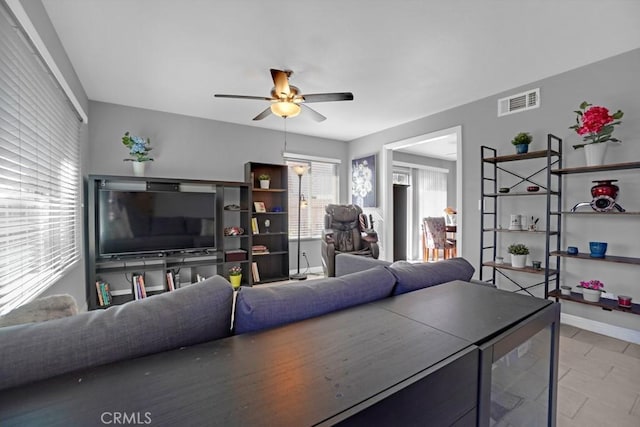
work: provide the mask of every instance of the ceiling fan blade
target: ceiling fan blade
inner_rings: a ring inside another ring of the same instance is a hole
[[[268,116],[270,113],[271,115],[271,111],[270,107],[268,107],[260,113],[255,117],[253,119],[254,121],[261,120]]]
[[[350,101],[354,99],[353,93],[349,92],[341,92],[339,93],[326,93],[310,94],[306,94],[302,95],[304,102],[310,103],[317,102],[345,101]]]
[[[310,114],[312,119],[318,122],[320,122],[326,120],[326,117],[309,107],[304,104],[299,104],[303,109],[307,110]]]
[[[284,95],[286,98],[290,93],[290,89],[288,79],[288,74],[284,71],[274,69],[270,69],[275,88],[275,92],[277,96]]]
[[[236,95],[218,94],[214,94],[214,97],[227,98],[244,99],[261,100],[265,100],[270,101],[273,99],[268,97],[252,96]]]

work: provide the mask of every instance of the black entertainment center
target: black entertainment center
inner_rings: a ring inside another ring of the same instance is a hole
[[[250,216],[252,203],[249,183],[236,182],[101,175],[90,175],[86,183],[86,249],[87,299],[89,310],[136,299],[133,281],[136,276],[143,276],[146,295],[163,292],[191,284],[216,273],[227,277],[229,267],[240,266],[244,285],[252,285]],[[111,301],[109,305],[99,299],[100,283],[108,283]],[[245,230],[241,235],[225,235],[224,230],[228,227],[237,227]],[[226,210],[224,206],[235,205],[240,209]]]

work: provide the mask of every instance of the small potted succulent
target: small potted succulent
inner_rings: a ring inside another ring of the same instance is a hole
[[[587,281],[580,281],[579,288],[581,288],[584,300],[591,302],[598,302],[600,299],[602,291],[603,293],[604,284],[598,280],[591,280]]]
[[[234,266],[229,269],[229,278],[232,285],[234,289],[238,289],[241,283],[242,275],[242,270],[240,266]]]
[[[523,154],[528,152],[528,146],[532,141],[532,137],[529,133],[521,132],[514,137],[511,142],[516,148],[517,154]]]
[[[524,268],[526,264],[527,255],[529,254],[529,250],[527,246],[521,243],[517,243],[509,246],[508,251],[511,255],[511,261],[512,267],[517,268]]]
[[[267,174],[263,174],[259,175],[260,188],[265,189],[269,189],[270,181],[270,176]]]

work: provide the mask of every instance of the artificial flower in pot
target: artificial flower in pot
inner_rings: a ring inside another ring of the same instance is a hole
[[[511,142],[516,148],[517,154],[523,154],[528,152],[529,145],[532,141],[532,137],[529,133],[521,132],[516,135]]]
[[[153,161],[153,158],[149,157],[149,152],[152,148],[150,146],[150,138],[145,139],[137,136],[130,135],[130,132],[126,131],[122,139],[122,143],[129,149],[129,155],[132,157],[123,160],[133,162],[133,170],[135,176],[144,176],[144,170],[145,162]]]
[[[584,143],[573,145],[573,149],[584,148],[585,150],[586,166],[592,166],[604,164],[604,157],[606,153],[607,146],[606,141],[620,142],[619,139],[612,137],[614,126],[620,124],[624,113],[620,110],[611,115],[606,107],[595,106],[585,101],[580,104],[579,109],[575,111],[576,115],[576,124],[568,128],[574,129],[578,135],[582,136]]]
[[[267,174],[261,174],[260,176],[259,174],[260,188],[264,189],[268,189],[269,188],[270,180],[270,176]]]
[[[240,286],[241,282],[242,274],[242,270],[240,266],[234,266],[229,269],[229,278],[232,285],[234,289],[236,289]]]
[[[517,243],[509,246],[508,251],[511,255],[511,263],[512,267],[517,268],[524,268],[526,264],[527,255],[529,254],[529,250],[527,246],[521,243]]]
[[[582,291],[584,301],[594,302],[598,302],[600,299],[602,291],[603,293],[604,284],[598,280],[590,280],[588,281],[580,281],[579,287]]]

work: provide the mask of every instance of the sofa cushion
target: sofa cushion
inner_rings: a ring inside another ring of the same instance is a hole
[[[453,258],[433,263],[411,263],[404,261],[395,262],[387,268],[392,272],[397,281],[393,294],[397,295],[440,284],[455,280],[469,281],[473,275],[475,271],[474,267],[467,261],[463,258]]]
[[[319,279],[306,282],[300,282],[284,285],[268,287],[242,287],[237,295],[234,319],[234,331],[238,334],[264,329],[320,315],[341,309],[373,301],[390,296],[395,282],[393,275],[383,267],[376,267],[366,271],[355,273],[336,278]]]
[[[173,291],[102,310],[81,313],[74,316],[41,323],[33,323],[0,328],[0,342],[2,346],[0,353],[0,389],[6,388],[80,369],[195,344],[228,336],[230,332],[233,291],[231,285],[223,277],[215,276],[200,283]]]
[[[341,253],[335,255],[335,276],[340,277],[352,273],[366,270],[378,266],[388,266],[392,264],[391,262],[383,260],[365,256],[346,253]]]

